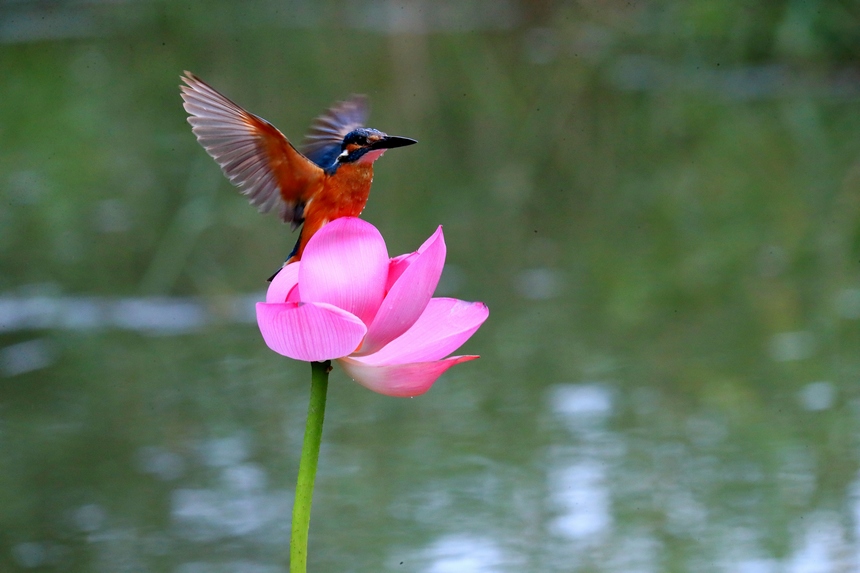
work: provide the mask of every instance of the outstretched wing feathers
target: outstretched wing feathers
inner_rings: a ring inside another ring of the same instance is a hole
[[[185,109],[189,114],[188,120],[199,142],[220,166],[224,173],[262,213],[278,207],[283,221],[292,223],[294,228],[302,221],[303,204],[309,199],[323,177],[323,170],[296,150],[284,135],[267,121],[246,111],[191,73],[187,71],[181,80],[187,85],[181,86]]]
[[[325,169],[331,166],[341,151],[341,145],[346,135],[355,129],[365,126],[369,110],[369,105],[366,96],[360,95],[353,95],[348,99],[334,105],[314,121],[301,147],[302,153],[321,168]]]

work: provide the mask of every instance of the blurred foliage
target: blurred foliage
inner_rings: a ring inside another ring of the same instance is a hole
[[[579,571],[674,570],[721,571],[745,558],[785,564],[801,558],[815,524],[828,533],[824,545],[842,571],[856,569],[860,312],[860,68],[860,10],[854,2],[455,2],[258,2],[4,2],[0,9],[0,293],[103,296],[216,296],[260,291],[295,240],[275,217],[260,217],[231,187],[192,137],[178,95],[179,73],[188,68],[298,142],[311,119],[333,101],[355,92],[370,94],[373,127],[419,139],[420,145],[383,157],[364,217],[382,229],[392,254],[407,253],[443,223],[449,252],[443,293],[489,303],[491,319],[464,349],[484,358],[453,370],[424,398],[409,401],[384,399],[334,376],[312,532],[312,559],[319,570],[379,571],[430,570],[432,544],[447,535],[494,539],[504,549],[501,570]],[[295,476],[308,372],[262,348],[253,326],[216,324],[193,336],[157,337],[102,331],[5,332],[0,346],[43,338],[57,357],[50,367],[0,380],[0,571],[25,567],[29,542],[39,542],[44,570],[177,570],[184,563],[280,562],[285,546],[285,522],[266,523],[251,534],[195,539],[174,513],[177,489],[221,488],[229,469],[207,463],[200,451],[210,441],[238,435],[250,445],[243,461],[271,475],[266,491],[288,496]],[[609,497],[610,527],[584,541],[555,533],[551,525],[561,512],[550,485],[555,471],[591,460]],[[572,428],[551,411],[555,385],[595,381],[612,395],[612,413],[602,424]],[[140,470],[141,449],[157,446],[185,460],[182,476],[162,480]],[[834,398],[820,409],[803,404],[808,388],[831,388]],[[82,527],[76,513],[91,505],[106,512],[97,528]]]

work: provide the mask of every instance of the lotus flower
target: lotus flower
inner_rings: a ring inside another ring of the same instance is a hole
[[[444,265],[446,250],[441,226],[416,252],[389,259],[385,242],[377,229],[359,218],[344,217],[328,223],[310,239],[300,261],[286,266],[274,278],[267,293],[266,302],[257,304],[257,320],[266,344],[277,353],[302,361],[336,360],[355,381],[376,392],[390,396],[409,397],[423,394],[450,366],[479,357],[475,355],[445,357],[463,344],[488,317],[488,308],[480,302],[471,303],[451,298],[432,298]]]

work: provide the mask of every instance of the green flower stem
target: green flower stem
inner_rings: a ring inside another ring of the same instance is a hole
[[[290,573],[306,573],[308,537],[312,499],[321,441],[327,394],[328,374],[331,369],[331,361],[312,362],[312,379],[307,421],[301,455],[293,509],[290,548]]]

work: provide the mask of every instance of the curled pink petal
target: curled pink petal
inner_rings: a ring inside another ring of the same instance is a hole
[[[435,233],[422,244],[417,251],[398,256],[391,259],[389,269],[389,273],[386,291],[387,292],[405,270],[411,265],[413,261],[429,247],[437,242],[438,238],[442,233],[442,226],[440,225]]]
[[[388,291],[373,321],[368,328],[368,333],[359,353],[366,354],[375,352],[408,330],[423,313],[435,290],[443,269],[446,253],[446,247],[441,225],[436,231],[422,246]]]
[[[290,294],[297,290],[300,262],[295,262],[281,269],[273,278],[267,291],[266,298],[266,303],[281,303],[287,301]]]
[[[351,358],[345,358],[338,360],[345,372],[357,382],[369,389],[382,394],[395,397],[411,397],[420,395],[426,392],[445,371],[456,364],[478,358],[478,356],[458,356],[439,361],[377,366],[367,364]]]
[[[342,357],[348,355],[356,349],[366,332],[365,324],[354,315],[327,303],[302,303],[289,302],[280,304],[266,303],[257,303],[256,307],[258,324],[263,337],[269,348],[280,354],[302,361],[320,361]]]
[[[432,298],[422,315],[410,329],[377,352],[359,358],[363,363],[377,365],[396,364],[437,360],[446,356],[461,346],[481,325],[488,318],[489,310],[482,302],[468,302],[451,298]]]
[[[389,262],[386,246],[380,232],[369,223],[353,217],[343,217],[327,223],[310,239],[304,251],[299,272],[299,282],[302,300],[329,303],[356,316],[366,323],[370,323],[377,311],[384,296]]]
[[[419,256],[419,252],[414,252],[395,257],[390,260],[386,289],[386,293],[388,291],[407,268],[412,264],[413,260]]]
[[[419,249],[415,252],[419,254],[423,253],[438,241],[438,238],[442,236],[442,227],[441,225],[436,228],[438,229],[418,248]]]

